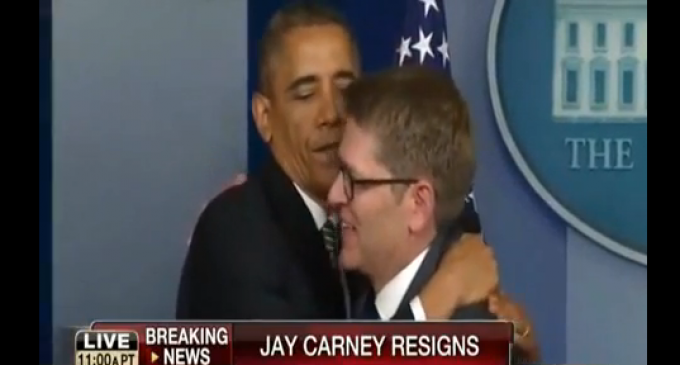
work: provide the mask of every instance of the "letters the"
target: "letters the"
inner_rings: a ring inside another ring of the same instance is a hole
[[[590,170],[630,170],[634,168],[633,153],[633,141],[629,138],[573,138],[569,137],[565,139],[565,145],[570,149],[569,168],[576,170],[586,168]]]

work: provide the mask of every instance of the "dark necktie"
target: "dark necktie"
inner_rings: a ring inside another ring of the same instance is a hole
[[[372,289],[368,294],[367,294],[362,306],[361,306],[356,314],[356,319],[367,320],[376,320],[381,319],[376,307],[375,302],[375,296]]]
[[[321,230],[323,236],[324,246],[329,255],[329,257],[334,268],[338,268],[339,240],[339,236],[337,226],[332,216],[330,215],[322,227]]]
[[[339,260],[338,262],[339,252],[340,236],[339,229],[336,217],[329,215],[327,220],[321,228],[321,232],[323,237],[324,246],[329,255],[329,258],[334,269],[338,270],[339,277],[342,289],[345,312],[346,318],[351,318],[350,310],[351,306],[350,302],[349,289],[344,271],[339,266]]]

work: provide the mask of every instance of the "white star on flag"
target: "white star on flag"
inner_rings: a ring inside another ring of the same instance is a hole
[[[427,55],[434,57],[432,50],[430,45],[433,33],[429,33],[426,37],[421,27],[419,30],[419,41],[411,47],[416,50],[420,53],[420,64],[423,64]]]
[[[439,12],[439,8],[436,2],[436,0],[419,0],[424,6],[424,17],[426,18],[428,15],[429,11],[431,8],[438,12]]]
[[[407,38],[402,38],[401,41],[400,45],[397,50],[397,52],[399,55],[399,66],[403,66],[405,59],[409,57],[413,57],[410,49],[411,38],[409,37]]]
[[[449,53],[449,48],[445,33],[443,33],[442,36],[442,44],[437,47],[437,51],[442,55],[442,66],[445,67],[450,58]]]

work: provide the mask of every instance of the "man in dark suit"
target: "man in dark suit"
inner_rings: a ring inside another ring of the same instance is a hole
[[[473,142],[467,105],[452,79],[440,71],[420,66],[395,68],[361,78],[350,85],[344,92],[346,127],[339,149],[340,172],[329,192],[328,203],[339,212],[342,242],[340,260],[343,268],[363,272],[371,283],[355,301],[355,318],[388,320],[407,317],[419,293],[438,270],[446,253],[461,237],[460,217],[473,180],[475,165]],[[483,320],[498,319],[490,310],[486,298],[480,298],[478,302],[459,305],[451,315],[451,319]]]
[[[339,211],[342,229],[342,248],[339,259],[344,269],[359,270],[370,279],[373,294],[368,306],[374,305],[379,319],[391,319],[400,310],[406,309],[436,271],[449,243],[460,238],[462,230],[456,226],[474,177],[475,163],[469,116],[466,103],[451,78],[440,71],[421,67],[402,67],[363,77],[350,85],[344,92],[346,127],[339,149],[340,173],[331,188],[328,199],[330,205]],[[456,309],[451,318],[468,319],[483,319],[496,318],[489,312],[487,303],[481,301]]]

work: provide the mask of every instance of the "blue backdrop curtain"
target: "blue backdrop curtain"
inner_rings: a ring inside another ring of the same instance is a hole
[[[395,51],[400,34],[405,13],[405,0],[329,0],[323,2],[340,10],[347,18],[358,39],[362,60],[362,68],[368,72],[379,70],[394,64]],[[257,75],[258,43],[261,38],[267,22],[274,12],[291,0],[259,0],[249,2],[248,15],[248,53],[249,59],[248,80],[249,96],[256,89]],[[250,103],[247,107],[249,117],[248,126],[248,170],[253,171],[270,154],[261,140],[254,125],[250,111]],[[375,23],[379,17],[379,25]]]

